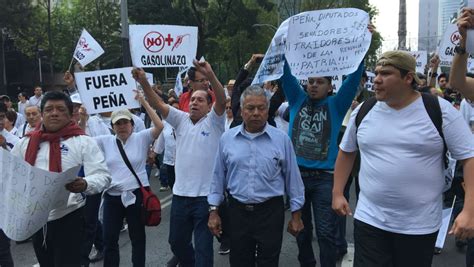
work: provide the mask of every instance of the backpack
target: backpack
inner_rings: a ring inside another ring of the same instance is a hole
[[[450,169],[450,164],[447,147],[444,136],[442,128],[443,121],[441,108],[439,102],[438,97],[427,93],[421,93],[422,100],[425,108],[431,120],[438,132],[443,141],[443,158],[445,170],[445,182],[448,190],[450,188],[453,177],[452,172]],[[355,118],[356,132],[365,116],[367,115],[377,102],[375,96],[368,99],[362,103],[358,113]]]

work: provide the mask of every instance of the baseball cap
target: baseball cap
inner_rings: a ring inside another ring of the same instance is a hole
[[[120,109],[122,110],[117,110],[113,112],[112,111],[111,120],[112,124],[115,124],[118,120],[122,119],[126,119],[131,121],[132,120],[132,116],[131,112],[127,109]]]
[[[416,59],[412,55],[405,51],[396,50],[394,51],[389,51],[382,54],[377,62],[377,65],[385,66],[386,65],[390,65],[400,69],[402,69],[412,73],[415,81],[417,84],[421,84],[422,82],[416,74]]]

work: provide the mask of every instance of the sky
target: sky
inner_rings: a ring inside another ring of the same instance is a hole
[[[399,5],[399,0],[369,0],[369,3],[377,8],[379,12],[378,16],[373,20],[378,32],[380,32],[384,40],[382,47],[382,52],[396,48],[398,43],[398,27]],[[412,50],[417,50],[418,24],[418,20],[419,0],[406,0],[407,9],[407,13],[406,17],[407,21],[406,28],[407,26],[407,47],[410,46]]]

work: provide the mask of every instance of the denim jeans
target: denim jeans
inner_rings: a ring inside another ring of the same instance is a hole
[[[320,262],[322,267],[336,267],[336,238],[337,214],[331,209],[332,198],[333,174],[322,172],[316,177],[304,177],[303,181],[305,188],[305,203],[302,209],[302,218],[304,226],[304,230],[296,237],[299,250],[298,260],[302,266],[316,266],[316,261],[312,246],[312,232],[313,228],[311,218],[311,212],[313,212],[320,253]]]
[[[170,225],[169,242],[172,251],[179,260],[180,266],[187,267],[209,267],[213,266],[213,237],[207,225],[208,221],[208,206],[207,197],[185,197],[173,195],[170,219]],[[191,242],[194,233],[194,249]]]
[[[10,240],[4,233],[0,228],[0,266],[5,267],[14,267],[12,257],[10,250]]]
[[[136,203],[125,208],[123,205],[120,196],[112,196],[106,193],[104,195],[104,199],[103,206],[104,210],[103,219],[104,245],[104,267],[115,266],[119,266],[120,261],[118,241],[124,218],[127,219],[129,236],[131,241],[132,249],[132,262],[134,267],[145,266],[146,239],[145,232],[145,227],[141,217],[141,211],[142,195],[139,188],[133,192],[136,196]]]

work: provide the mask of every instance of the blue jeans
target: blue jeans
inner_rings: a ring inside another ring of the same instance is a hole
[[[336,240],[337,214],[331,209],[332,198],[333,174],[322,172],[316,177],[304,177],[303,181],[305,188],[305,203],[302,209],[302,218],[304,226],[304,230],[296,237],[299,250],[298,260],[302,266],[316,266],[316,261],[312,246],[312,229],[313,231],[311,211],[314,215],[314,221],[320,249],[320,262],[322,267],[336,267]]]
[[[213,237],[207,226],[208,220],[208,206],[207,197],[185,197],[173,195],[170,219],[170,225],[169,242],[172,251],[179,260],[180,266],[187,267],[209,267],[213,266]],[[194,233],[194,249],[191,242]]]
[[[123,205],[120,196],[112,196],[106,193],[104,194],[103,211],[104,256],[104,267],[115,266],[119,266],[120,262],[119,249],[118,241],[124,218],[126,218],[128,225],[128,231],[132,246],[132,262],[134,267],[145,266],[146,239],[145,232],[145,227],[141,218],[141,211],[142,195],[139,188],[133,192],[136,196],[136,203],[125,208]]]

